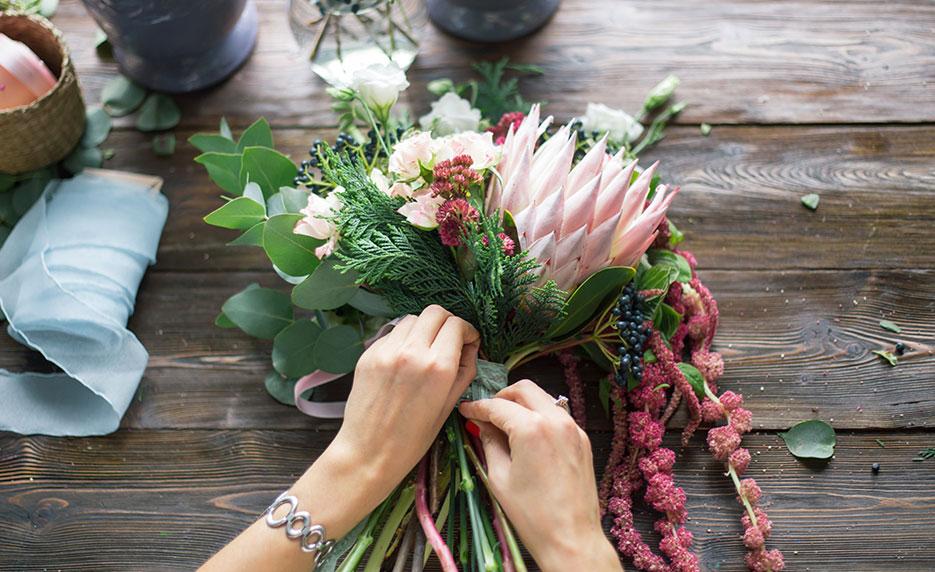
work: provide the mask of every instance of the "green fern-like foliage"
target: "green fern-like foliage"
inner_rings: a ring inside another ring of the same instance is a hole
[[[499,217],[482,215],[479,222],[468,227],[463,238],[466,248],[458,250],[459,260],[450,248],[442,245],[436,233],[416,229],[397,212],[404,199],[388,196],[377,189],[359,166],[345,158],[326,151],[322,161],[322,170],[327,179],[345,188],[341,195],[343,206],[334,220],[341,234],[336,255],[340,262],[338,270],[358,272],[358,282],[380,291],[392,308],[400,314],[419,314],[427,305],[438,304],[473,324],[480,331],[482,350],[487,359],[503,363],[515,348],[540,338],[560,314],[564,303],[564,293],[551,282],[535,288],[537,262],[523,253],[511,256],[504,253],[499,233]]]

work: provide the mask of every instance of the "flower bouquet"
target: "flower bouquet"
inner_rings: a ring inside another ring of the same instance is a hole
[[[683,401],[691,418],[682,435],[685,443],[702,421],[727,421],[709,432],[708,445],[736,486],[742,507],[750,570],[782,570],[782,554],[764,549],[771,524],[757,502],[760,491],[751,479],[739,480],[751,457],[739,440],[750,428],[750,415],[734,392],[715,393],[724,362],[711,348],[718,315],[716,303],[696,275],[693,255],[677,248],[684,237],[665,215],[678,190],[659,182],[656,165],[640,169],[635,155],[662,138],[666,123],[683,105],[667,105],[678,81],[670,76],[651,91],[637,117],[592,103],[584,116],[558,128],[518,94],[516,74],[540,73],[532,66],[512,66],[504,60],[476,66],[482,79],[461,84],[439,79],[428,86],[439,98],[416,127],[394,109],[399,93],[409,85],[400,69],[382,65],[362,71],[349,87],[331,89],[343,131],[332,145],[317,139],[299,167],[274,149],[270,128],[263,119],[247,128],[236,142],[223,121],[220,134],[198,134],[191,142],[205,153],[195,158],[228,196],[225,204],[205,217],[207,223],[244,232],[230,244],[263,248],[277,273],[292,286],[291,295],[252,284],[226,301],[216,323],[273,341],[273,369],[265,384],[274,397],[319,417],[340,417],[344,403],[320,401],[320,386],[352,371],[362,351],[398,317],[437,303],[475,326],[481,339],[478,373],[465,398],[487,397],[507,385],[509,371],[541,356],[557,354],[565,370],[574,419],[584,426],[584,388],[576,364],[586,358],[607,369],[598,391],[615,424],[613,446],[599,494],[619,551],[641,570],[700,570],[686,523],[685,494],[673,481],[674,451],[660,447],[667,421]],[[517,540],[497,500],[487,488],[483,455],[473,429],[453,412],[442,433],[411,476],[331,552],[324,568],[378,570],[387,560],[425,562],[433,551],[444,570],[525,571]],[[633,526],[633,499],[640,494],[659,515],[660,555],[653,552]],[[428,543],[411,542],[416,530]]]

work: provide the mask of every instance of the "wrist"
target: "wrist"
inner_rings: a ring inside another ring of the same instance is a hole
[[[577,537],[567,536],[561,541],[550,543],[546,554],[536,557],[536,561],[545,572],[579,569],[600,572],[616,572],[622,570],[619,558],[615,550],[600,529],[583,537]]]

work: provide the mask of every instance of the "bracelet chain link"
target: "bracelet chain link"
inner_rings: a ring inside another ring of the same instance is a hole
[[[330,553],[334,545],[334,540],[326,540],[326,532],[324,526],[312,523],[310,513],[303,511],[297,511],[299,500],[295,497],[283,492],[264,512],[266,523],[273,528],[284,526],[287,537],[291,539],[299,539],[301,549],[305,552],[315,552],[315,569],[319,567],[324,558]],[[285,504],[289,505],[289,512],[280,518],[274,518],[274,512]]]

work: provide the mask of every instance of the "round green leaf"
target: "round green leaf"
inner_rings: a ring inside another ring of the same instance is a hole
[[[142,106],[136,124],[137,129],[145,132],[166,130],[175,127],[179,122],[181,118],[181,111],[171,98],[162,94],[153,93],[147,97]]]
[[[196,157],[194,161],[205,166],[211,180],[222,189],[232,195],[240,195],[244,187],[240,182],[241,161],[241,154],[232,153],[206,152]]]
[[[652,249],[647,252],[648,260],[652,266],[663,265],[673,266],[678,272],[677,280],[680,282],[689,282],[692,278],[692,272],[691,267],[687,260],[682,256],[672,251],[663,249]]]
[[[146,90],[134,82],[123,76],[117,76],[104,87],[101,94],[102,102],[107,113],[113,116],[118,117],[126,115],[137,109],[143,101],[146,95]]]
[[[397,315],[383,297],[377,294],[358,288],[353,296],[347,303],[354,308],[370,316],[391,318]]]
[[[215,319],[215,326],[225,329],[237,328],[237,325],[230,320],[222,311]]]
[[[266,339],[272,339],[283,329],[293,322],[293,308],[288,296],[282,292],[275,290],[250,286],[227,300],[221,308],[224,315],[246,333],[255,337]]]
[[[242,155],[242,164],[240,174],[241,188],[249,181],[258,183],[262,189],[265,197],[269,197],[276,193],[282,186],[291,186],[297,171],[295,164],[286,156],[275,150],[264,147],[254,146],[245,148]]]
[[[698,369],[691,364],[686,362],[679,362],[677,365],[678,368],[686,378],[696,394],[700,398],[704,398],[705,394],[705,381],[703,376]]]
[[[328,329],[321,333],[315,345],[313,352],[314,360],[317,365],[318,369],[331,373],[341,374],[353,371],[359,358],[363,351],[363,343],[357,332],[351,327],[344,325],[339,325]]]
[[[834,430],[831,426],[823,421],[815,419],[798,423],[785,432],[778,433],[791,453],[795,456],[801,458],[811,458],[826,459],[831,457],[834,453],[834,448],[836,444],[836,438]]]
[[[250,228],[239,237],[227,243],[228,246],[251,246],[262,247],[262,239],[264,222],[259,222]]]
[[[104,110],[99,107],[88,107],[86,111],[86,120],[84,133],[80,144],[84,147],[96,147],[105,141],[111,129],[112,123],[110,116]]]
[[[152,141],[152,147],[155,154],[162,157],[172,156],[174,154],[176,146],[176,136],[172,133],[165,134],[160,134],[155,136]]]
[[[199,133],[191,136],[188,141],[201,152],[238,153],[237,148],[235,143],[229,139],[220,135],[205,133]]]
[[[294,394],[294,387],[297,379],[286,379],[274,371],[269,373],[264,380],[264,385],[269,394],[278,401],[286,405],[295,405]]]
[[[302,276],[312,273],[319,263],[314,251],[324,241],[293,233],[295,225],[303,216],[296,214],[283,214],[269,218],[264,227],[263,240],[263,246],[270,260],[285,273],[294,276]]]
[[[272,354],[273,367],[282,375],[288,377],[301,377],[317,369],[313,351],[322,330],[316,323],[306,319],[296,321],[282,330],[274,339]]]
[[[221,207],[204,217],[204,221],[211,225],[230,229],[247,230],[262,222],[265,216],[265,207],[249,198],[245,197],[238,197],[228,202]]]
[[[352,272],[343,273],[335,269],[333,261],[327,260],[318,266],[312,274],[292,290],[292,303],[299,307],[312,310],[331,310],[339,308],[350,301],[355,295],[358,289],[356,282],[356,273]]]
[[[635,269],[628,267],[607,267],[592,275],[574,291],[567,301],[565,317],[549,332],[549,337],[556,338],[573,333],[588,323],[600,306],[609,296],[618,292],[634,277]]]
[[[73,174],[79,173],[88,167],[96,168],[101,166],[103,161],[103,155],[101,150],[96,147],[84,147],[79,144],[72,153],[63,160],[62,164],[66,170]]]
[[[271,148],[273,147],[273,138],[270,126],[265,118],[260,118],[246,129],[243,132],[236,146],[237,151],[242,151],[246,148],[252,146],[257,146]]]

